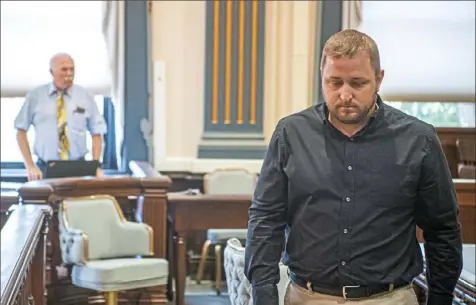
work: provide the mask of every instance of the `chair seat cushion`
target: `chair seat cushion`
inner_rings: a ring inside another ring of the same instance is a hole
[[[74,285],[85,288],[92,289],[98,291],[115,291],[133,289],[166,284],[168,275],[168,263],[166,259],[150,258],[122,258],[118,259],[110,259],[89,261],[84,265],[74,265],[72,273],[72,281]]]
[[[225,243],[231,238],[236,238],[240,240],[246,240],[247,234],[247,229],[209,229],[207,232],[207,239],[212,243]]]

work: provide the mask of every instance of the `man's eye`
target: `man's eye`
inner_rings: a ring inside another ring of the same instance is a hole
[[[367,83],[363,82],[354,82],[356,83],[352,83],[351,86],[355,88],[359,88],[365,85]]]

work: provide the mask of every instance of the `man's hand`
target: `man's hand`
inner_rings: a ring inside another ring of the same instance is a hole
[[[42,173],[41,171],[37,166],[33,165],[34,166],[27,167],[28,175],[28,179],[29,181],[40,180],[44,177],[42,177]]]
[[[101,168],[98,167],[96,173],[96,177],[104,177],[104,174]]]

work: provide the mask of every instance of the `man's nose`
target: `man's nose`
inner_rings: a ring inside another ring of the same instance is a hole
[[[348,101],[348,100],[352,99],[353,95],[352,90],[347,84],[345,84],[341,87],[340,94],[340,99],[344,101]]]

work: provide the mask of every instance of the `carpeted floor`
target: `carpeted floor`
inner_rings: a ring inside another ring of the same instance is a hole
[[[191,280],[188,277],[186,281],[185,304],[188,305],[231,305],[227,292],[226,285],[225,282],[221,290],[221,295],[217,296],[213,287],[213,283],[205,280],[200,283],[202,284],[196,284],[196,282]],[[175,302],[170,302],[169,305],[175,305]]]
[[[188,295],[190,296],[185,296],[185,304],[188,305],[229,305],[231,304],[229,299],[227,295],[222,295],[218,296],[214,295]],[[175,304],[172,301],[171,305]]]

